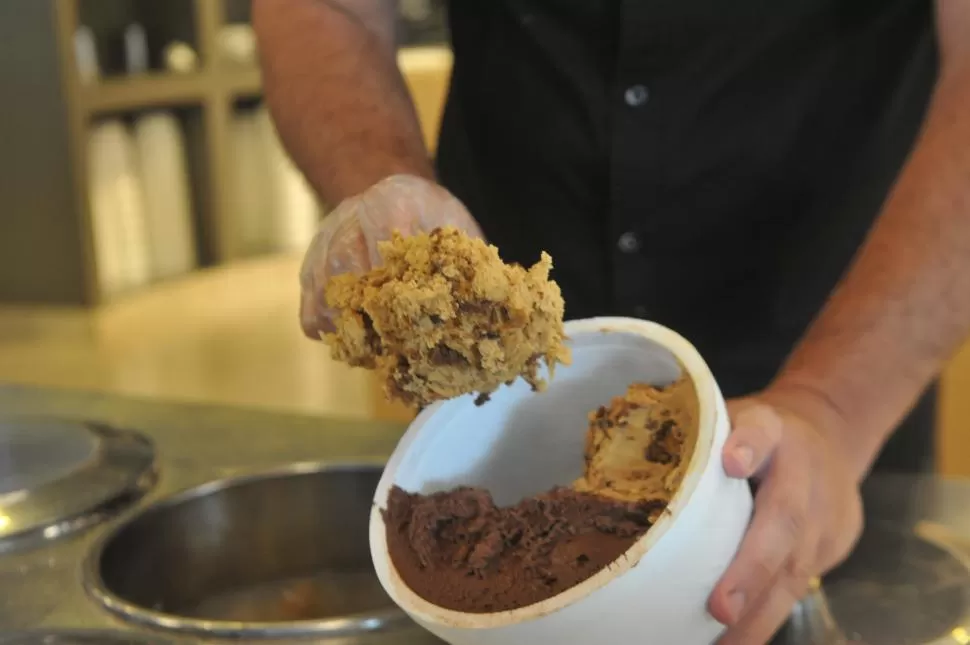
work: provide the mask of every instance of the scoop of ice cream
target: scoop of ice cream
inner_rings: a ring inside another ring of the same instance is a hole
[[[609,405],[601,407],[589,415],[590,424],[586,440],[584,476],[572,485],[577,491],[588,492],[619,500],[630,501],[657,499],[669,502],[681,483],[697,442],[699,404],[694,384],[685,376],[664,387],[640,383],[631,384],[624,396],[614,398]]]
[[[545,252],[531,269],[501,261],[496,248],[451,227],[409,237],[396,234],[378,247],[383,264],[361,276],[345,274],[333,278],[325,291],[328,305],[340,312],[335,321],[336,332],[324,336],[334,358],[352,365],[376,369],[386,375],[385,394],[414,407],[472,392],[480,393],[479,402],[485,402],[489,393],[521,376],[536,390],[545,387],[539,375],[540,361],[546,361],[551,375],[557,363],[569,361],[563,330],[564,303],[558,285],[548,277],[553,263]]]

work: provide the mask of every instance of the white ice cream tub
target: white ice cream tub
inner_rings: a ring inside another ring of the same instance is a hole
[[[709,645],[724,629],[706,611],[710,593],[736,553],[752,513],[752,498],[747,482],[726,477],[720,456],[730,429],[724,399],[708,366],[690,343],[675,332],[652,322],[622,318],[595,318],[566,323],[573,364],[558,367],[546,392],[534,393],[522,380],[493,394],[489,403],[476,407],[473,394],[427,407],[409,427],[390,459],[376,491],[370,526],[371,553],[378,577],[393,601],[422,626],[451,645],[515,645],[531,643],[577,644],[650,642],[665,645]],[[587,413],[623,394],[633,381],[664,385],[679,377],[681,364],[694,382],[700,403],[698,443],[682,485],[659,521],[618,560],[583,582],[547,600],[515,610],[483,614],[464,613],[439,607],[414,594],[398,575],[389,556],[382,513],[392,486],[427,494],[465,485],[485,487],[499,505],[508,505],[557,485],[567,485],[582,474]]]

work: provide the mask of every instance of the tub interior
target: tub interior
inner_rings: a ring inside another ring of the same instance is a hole
[[[576,335],[571,339],[572,365],[558,367],[545,392],[535,393],[521,380],[500,389],[483,406],[475,406],[472,394],[446,402],[425,423],[398,468],[394,483],[408,491],[427,494],[463,486],[479,486],[488,489],[499,505],[514,504],[523,498],[546,491],[557,485],[568,485],[582,474],[584,446],[589,412],[609,403],[612,397],[623,395],[631,383],[644,382],[659,386],[668,385],[680,376],[682,368],[673,353],[658,343],[636,333],[605,329]]]

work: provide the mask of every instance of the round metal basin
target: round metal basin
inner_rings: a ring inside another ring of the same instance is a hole
[[[310,463],[258,475],[217,481],[186,491],[147,509],[110,533],[96,546],[85,563],[85,588],[108,609],[128,621],[184,632],[223,637],[274,638],[284,636],[347,636],[410,623],[384,592],[372,568],[368,538],[369,511],[381,471],[380,465],[331,466]]]

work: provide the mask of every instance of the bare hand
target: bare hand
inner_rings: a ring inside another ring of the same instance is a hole
[[[769,391],[761,395],[728,403],[734,429],[725,446],[722,462],[729,477],[752,478],[758,483],[753,520],[737,554],[710,597],[709,608],[715,618],[729,627],[717,645],[756,645],[768,642],[788,617],[795,604],[807,593],[811,581],[843,560],[859,538],[863,524],[862,505],[856,476],[838,437],[843,428],[819,427],[824,424],[808,420],[824,417],[805,413],[815,404],[789,397],[797,405],[776,405]]]

